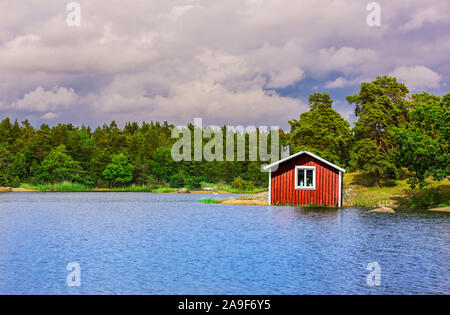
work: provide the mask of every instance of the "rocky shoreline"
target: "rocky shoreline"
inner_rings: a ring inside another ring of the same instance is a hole
[[[205,188],[193,190],[187,189],[189,188],[183,188],[179,190],[174,193],[185,194],[216,194],[214,195],[221,194],[230,194],[230,193],[222,191],[219,191],[212,188]]]
[[[217,204],[218,203],[224,205],[244,205],[265,206],[269,206],[268,197],[268,190],[253,194],[248,194],[240,196],[236,198],[231,198],[224,200],[218,200]],[[212,188],[207,188],[191,190],[184,188],[173,193],[186,194],[211,194],[216,195],[229,194],[228,192],[218,191]],[[395,214],[396,212],[393,208],[387,207],[383,205],[378,206],[380,207],[370,210],[368,210],[367,213],[376,214]],[[5,192],[38,192],[38,191],[29,189],[19,188],[4,187],[0,187],[0,193]],[[428,209],[427,211],[433,212],[450,213],[450,207],[442,207],[440,208],[436,208]],[[344,199],[349,199],[348,192],[344,192]],[[344,207],[348,207],[353,205],[344,203]]]
[[[246,205],[267,206],[269,205],[268,200],[268,191],[264,191],[259,193],[253,194],[249,194],[241,196],[237,198],[232,198],[217,202],[223,205]],[[393,208],[382,205],[380,205],[373,209],[367,211],[367,213],[372,214],[396,214],[396,212]],[[450,207],[442,207],[440,208],[436,208],[425,210],[432,212],[437,212],[450,213]],[[355,207],[348,204],[344,204],[344,207]]]

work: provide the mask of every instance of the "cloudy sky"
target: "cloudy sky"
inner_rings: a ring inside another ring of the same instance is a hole
[[[307,96],[314,91],[327,92],[333,96],[337,110],[350,122],[354,119],[352,106],[346,103],[345,96],[356,92],[360,82],[374,79],[377,75],[392,74],[407,84],[412,92],[426,90],[440,95],[450,91],[450,0],[381,0],[381,26],[370,27],[367,23],[367,5],[370,1],[352,0],[79,0],[81,11],[80,27],[68,25],[66,5],[71,1],[53,0],[0,0],[0,117],[27,118],[34,124],[65,122],[95,125],[115,119],[120,125],[127,121],[157,120],[185,124],[200,116],[206,124],[287,126],[287,122],[307,109]]]

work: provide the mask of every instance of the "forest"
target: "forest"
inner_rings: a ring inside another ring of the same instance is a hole
[[[171,148],[177,140],[170,137],[174,126],[166,122],[128,122],[120,129],[115,121],[93,129],[89,126],[75,126],[71,124],[41,125],[38,130],[27,120],[20,122],[5,117],[0,124],[0,186],[17,187],[23,184],[38,185],[68,182],[90,187],[106,188],[135,186],[150,187],[187,187],[193,189],[201,187],[202,183],[218,183],[227,184],[240,191],[250,191],[267,186],[267,173],[260,172],[261,161],[223,161],[203,162],[188,161],[174,162],[171,156]],[[406,171],[413,174],[407,183],[413,188],[426,188],[429,178],[440,182],[448,177],[450,169],[448,145],[450,137],[450,94],[439,96],[426,93],[410,94],[408,88],[394,77],[382,76],[371,82],[361,83],[359,92],[346,98],[354,107],[357,120],[352,127],[333,107],[333,99],[326,93],[315,93],[309,96],[310,109],[289,122],[290,130],[281,132],[280,143],[291,145],[291,152],[308,150],[350,171],[361,171],[373,175],[375,186],[379,186],[382,178],[398,178]]]

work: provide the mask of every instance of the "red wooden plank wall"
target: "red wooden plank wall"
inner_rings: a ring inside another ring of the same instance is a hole
[[[292,204],[301,205],[308,205],[313,204],[317,205],[338,206],[339,196],[339,171],[332,167],[308,155],[304,154],[279,165],[278,171],[272,172],[271,187],[271,203],[275,205],[280,204],[288,205]],[[316,190],[295,190],[295,166],[316,166]]]

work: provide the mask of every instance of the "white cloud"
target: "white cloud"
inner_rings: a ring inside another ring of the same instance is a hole
[[[23,49],[30,48],[34,46],[38,45],[41,39],[39,36],[33,34],[29,34],[29,35],[18,36],[5,44],[5,47],[11,49],[17,49],[15,48]]]
[[[52,120],[58,117],[59,117],[59,115],[51,112],[49,112],[41,116],[41,119],[46,120]]]
[[[403,25],[401,29],[405,31],[417,30],[423,27],[423,25],[427,23],[432,24],[444,22],[449,22],[448,12],[440,10],[436,7],[430,7],[418,10],[413,13],[410,19],[407,23]]]
[[[111,118],[125,120],[157,119],[183,122],[191,117],[204,115],[218,124],[234,121],[283,121],[295,117],[307,108],[300,100],[283,96],[266,90],[290,87],[299,82],[312,79],[314,85],[329,88],[345,88],[358,84],[357,80],[386,74],[395,69],[412,84],[436,87],[445,79],[430,70],[403,68],[412,65],[423,65],[447,74],[450,70],[448,38],[444,35],[434,39],[419,32],[404,32],[403,28],[419,30],[427,23],[444,34],[440,26],[446,23],[440,16],[450,8],[449,1],[396,0],[383,3],[382,17],[383,27],[373,28],[366,25],[366,3],[354,0],[206,0],[157,0],[149,1],[89,0],[81,3],[82,27],[67,27],[66,21],[67,12],[58,0],[49,0],[35,5],[26,0],[0,2],[0,101],[2,109],[15,110],[17,114],[29,115],[34,112],[69,120],[73,117],[75,104],[79,109],[76,113],[83,119],[96,119],[100,123]],[[54,86],[65,86],[51,91],[43,89]],[[419,78],[410,72],[420,72]]]
[[[357,86],[361,84],[363,82],[370,82],[374,80],[375,76],[374,77],[366,76],[358,76],[356,77],[349,78],[341,77],[337,77],[336,79],[328,81],[323,85],[325,86],[323,87],[332,89],[335,88],[344,88],[352,86]]]
[[[304,75],[304,71],[298,67],[294,67],[294,68],[281,72],[271,73],[271,78],[269,84],[265,87],[270,88],[283,88],[289,86],[302,79]]]
[[[174,86],[167,96],[147,96],[140,94],[125,96],[108,92],[104,93],[100,98],[96,99],[94,104],[98,112],[109,113],[114,115],[118,114],[131,120],[134,115],[142,119],[153,119],[163,120],[167,117],[171,117],[171,122],[184,123],[191,121],[195,117],[200,117],[216,124],[256,124],[263,122],[268,125],[274,124],[283,125],[296,113],[305,111],[308,107],[299,100],[281,96],[272,91],[264,91],[259,88],[249,89],[233,92],[222,85],[209,82],[193,82]],[[185,110],[190,109],[188,114]]]
[[[17,110],[28,111],[33,111],[44,112],[54,110],[63,109],[76,104],[78,96],[73,89],[67,89],[63,87],[56,87],[52,90],[46,91],[43,87],[39,87],[35,90],[25,94],[23,98],[16,101],[11,104],[10,107]]]
[[[439,88],[442,77],[441,75],[428,68],[424,66],[414,66],[410,67],[399,67],[394,70],[390,75],[396,77],[400,82],[404,82],[411,91],[417,91],[422,89],[433,88]]]
[[[348,80],[342,77],[339,77],[332,81],[328,81],[325,85],[326,88],[341,88],[346,86],[349,84]]]
[[[325,70],[331,71],[336,70],[340,71],[344,73],[356,73],[361,71],[358,69],[366,68],[376,61],[377,54],[375,50],[369,49],[356,49],[352,47],[341,47],[339,50],[332,47],[327,49],[321,49],[320,52],[319,67]]]

